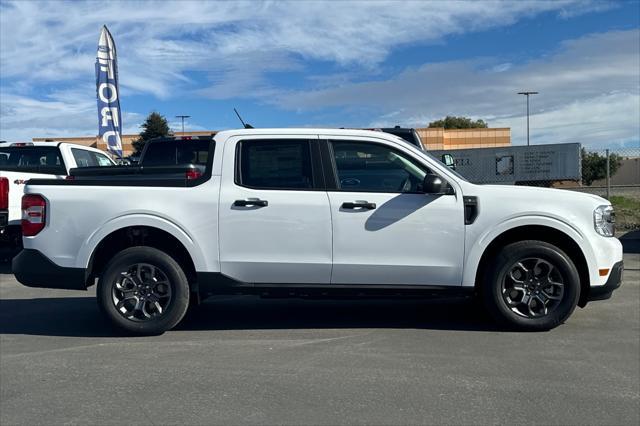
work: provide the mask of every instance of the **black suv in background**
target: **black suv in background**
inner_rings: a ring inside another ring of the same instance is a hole
[[[413,145],[426,152],[426,147],[423,146],[422,142],[418,133],[414,128],[403,128],[399,126],[396,126],[392,128],[382,128],[370,129],[372,130],[381,131],[387,133],[392,134],[401,138],[410,144]],[[443,163],[452,170],[456,169],[455,165],[455,161],[454,157],[450,154],[442,154],[441,158],[440,158]]]
[[[154,139],[147,142],[144,148],[139,161],[139,165],[144,167],[161,166],[195,165],[205,167],[208,161],[210,145],[212,138],[211,136],[201,137],[203,136],[191,137],[171,137]]]
[[[414,128],[403,128],[399,126],[396,126],[392,128],[388,128],[372,129],[377,130],[397,136],[403,139],[409,143],[417,147],[422,150],[426,150],[423,146],[419,135]]]
[[[213,146],[212,142],[213,136],[180,136],[159,138],[147,141],[137,164],[101,168],[91,167],[79,169],[71,169],[70,173],[74,179],[85,181],[89,179],[103,179],[117,178],[124,175],[140,175],[146,179],[172,179],[176,177],[183,177],[187,180],[193,180],[202,177],[209,159],[212,155]]]

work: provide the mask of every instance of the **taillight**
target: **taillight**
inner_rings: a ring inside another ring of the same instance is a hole
[[[189,180],[197,179],[201,177],[202,175],[202,173],[197,169],[190,169],[186,171],[186,179]]]
[[[8,209],[9,199],[9,182],[8,178],[4,177],[0,177],[0,210],[7,209]]]
[[[39,233],[45,227],[46,221],[46,201],[42,196],[35,194],[27,194],[22,197],[22,219],[21,223],[23,236],[33,236]]]

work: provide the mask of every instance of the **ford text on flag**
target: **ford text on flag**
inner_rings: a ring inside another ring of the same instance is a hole
[[[98,109],[99,131],[99,137],[107,144],[108,150],[119,157],[122,157],[121,128],[121,113],[120,109],[117,64],[116,51],[114,40],[105,25],[102,29],[99,41],[97,55],[96,70],[97,103]]]

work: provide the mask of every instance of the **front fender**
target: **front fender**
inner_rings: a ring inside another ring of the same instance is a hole
[[[597,271],[595,267],[596,261],[595,255],[591,246],[579,230],[558,218],[549,216],[539,215],[526,215],[510,218],[490,227],[476,238],[470,233],[466,234],[472,236],[465,242],[468,249],[466,256],[462,286],[475,286],[476,274],[483,254],[490,244],[503,233],[515,228],[534,225],[552,228],[565,234],[573,240],[580,248],[586,259],[589,270],[589,275],[591,282],[597,282]],[[536,239],[536,235],[532,235],[530,239]]]
[[[186,231],[176,224],[165,218],[150,214],[142,213],[136,213],[114,218],[108,221],[101,226],[85,240],[78,253],[77,260],[77,266],[83,268],[88,268],[91,257],[99,243],[110,234],[121,229],[134,226],[144,226],[156,228],[166,232],[170,234],[178,240],[186,249],[189,253],[194,263],[196,270],[207,270],[206,265],[206,260],[201,249]]]

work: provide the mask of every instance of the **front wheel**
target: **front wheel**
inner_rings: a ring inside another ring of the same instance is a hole
[[[569,257],[560,249],[546,242],[529,240],[510,244],[501,249],[492,266],[488,268],[481,288],[484,304],[491,315],[501,324],[522,330],[540,331],[552,329],[565,321],[574,310],[580,295],[580,285],[579,276],[575,266]]]
[[[144,335],[160,334],[174,327],[185,316],[189,303],[189,288],[186,276],[175,260],[162,251],[149,247],[133,247],[121,251],[109,262],[99,280],[97,290],[98,305],[104,314],[118,327],[130,333]]]

